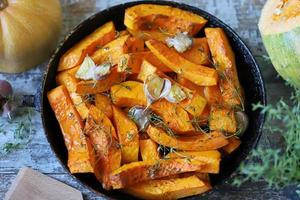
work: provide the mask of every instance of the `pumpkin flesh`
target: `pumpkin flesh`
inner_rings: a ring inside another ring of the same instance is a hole
[[[68,166],[71,173],[83,173],[94,172],[93,168],[94,168],[93,156],[90,151],[92,147],[90,145],[89,141],[84,134],[84,125],[82,120],[79,114],[74,106],[66,88],[62,85],[50,91],[47,95],[48,99],[58,121],[62,131],[68,152]]]
[[[95,30],[94,32],[90,34],[75,45],[70,49],[61,57],[58,68],[58,71],[61,71],[72,68],[76,66],[81,64],[86,56],[88,55],[92,55],[95,51],[114,39],[116,35],[115,36],[116,31],[113,22],[108,22]]]
[[[211,187],[208,183],[201,180],[195,175],[187,177],[157,180],[153,180],[141,183],[125,188],[123,191],[134,196],[138,198],[149,199],[178,199],[186,197],[203,193],[211,189]]]
[[[159,144],[181,150],[198,151],[212,150],[220,148],[228,144],[228,140],[224,137],[222,133],[218,132],[212,132],[208,134],[204,134],[198,133],[198,135],[194,136],[172,136],[167,133],[161,129],[150,125],[147,130],[148,135],[151,139]]]
[[[200,86],[209,86],[216,85],[218,80],[218,75],[216,71],[217,70],[200,65],[198,65],[189,61],[184,58],[177,52],[173,49],[168,48],[166,45],[160,42],[153,40],[148,40],[150,41],[146,41],[146,45],[154,55],[156,55],[159,60],[171,69],[178,74],[182,75],[185,78]]]

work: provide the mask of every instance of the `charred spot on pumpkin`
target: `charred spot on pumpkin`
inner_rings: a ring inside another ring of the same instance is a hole
[[[149,21],[142,23],[140,26],[141,30],[152,30],[154,25],[152,22],[147,22]]]

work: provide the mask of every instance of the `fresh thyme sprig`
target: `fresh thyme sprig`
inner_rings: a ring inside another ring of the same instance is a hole
[[[291,95],[289,104],[284,99],[273,105],[264,106],[259,103],[252,106],[254,110],[261,109],[267,116],[266,122],[264,127],[264,131],[270,144],[272,143],[273,134],[281,135],[284,142],[284,148],[261,147],[252,151],[250,158],[240,166],[239,170],[241,175],[232,182],[236,185],[240,185],[244,182],[249,180],[252,181],[265,180],[271,188],[271,186],[277,187],[276,188],[294,184],[300,186],[300,158],[299,160],[300,152],[300,89],[295,89],[294,93]]]
[[[166,130],[166,133],[173,137],[177,137],[176,133],[170,128],[169,127],[163,120],[161,117],[152,112],[150,115],[150,120],[149,118],[151,125],[152,123],[155,127],[162,128],[165,132]]]
[[[0,155],[5,155],[14,151],[24,146],[30,142],[34,131],[32,127],[32,111],[28,108],[25,113],[25,118],[23,113],[22,116],[20,116],[21,118],[17,117],[17,116],[13,119],[9,121],[3,121],[3,123],[0,130],[4,130],[4,127],[11,126],[16,127],[10,131],[10,133],[6,131],[2,133],[6,136],[4,137],[9,137],[11,132],[12,136],[12,140],[7,141],[0,146]]]

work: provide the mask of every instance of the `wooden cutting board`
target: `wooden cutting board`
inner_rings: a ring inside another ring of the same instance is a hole
[[[8,192],[7,192],[4,200],[83,200],[81,192],[65,184],[40,173],[29,168],[22,168],[13,182]]]

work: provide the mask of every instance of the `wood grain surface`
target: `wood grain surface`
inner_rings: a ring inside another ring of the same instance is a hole
[[[60,199],[69,200],[83,200],[81,192],[65,184],[47,176],[29,168],[25,167],[20,169],[9,190],[6,194],[4,200],[43,200],[41,199],[48,200],[56,200]]]
[[[277,76],[277,74],[270,63],[262,55],[266,55],[257,26],[259,15],[265,0],[177,0],[181,2],[203,9],[216,16],[229,25],[237,32],[246,43],[255,56],[263,73],[266,84],[268,99],[269,104],[274,102],[282,97],[290,95],[290,88],[284,85],[283,80]],[[86,200],[99,199],[104,199],[89,191],[66,173],[52,152],[44,134],[39,113],[34,113],[33,117],[33,140],[25,147],[0,158],[0,199],[3,199],[13,179],[21,167],[26,166],[30,167],[68,184],[73,187],[82,191]],[[276,200],[295,199],[297,198],[290,188],[286,188],[282,190],[276,190],[268,189],[267,185],[261,181],[257,183],[247,183],[238,188],[228,184],[222,188],[212,196],[204,199],[245,200],[264,199]],[[77,0],[77,3],[69,3],[73,0],[61,0],[63,6],[64,22],[64,26],[61,39],[76,25],[91,15],[108,7],[129,1],[121,0]],[[14,90],[20,94],[35,94],[41,82],[46,66],[47,60],[45,63],[32,70],[22,74],[10,75],[4,74],[0,74],[0,79],[6,79],[13,83]],[[265,145],[263,138],[259,145]]]

